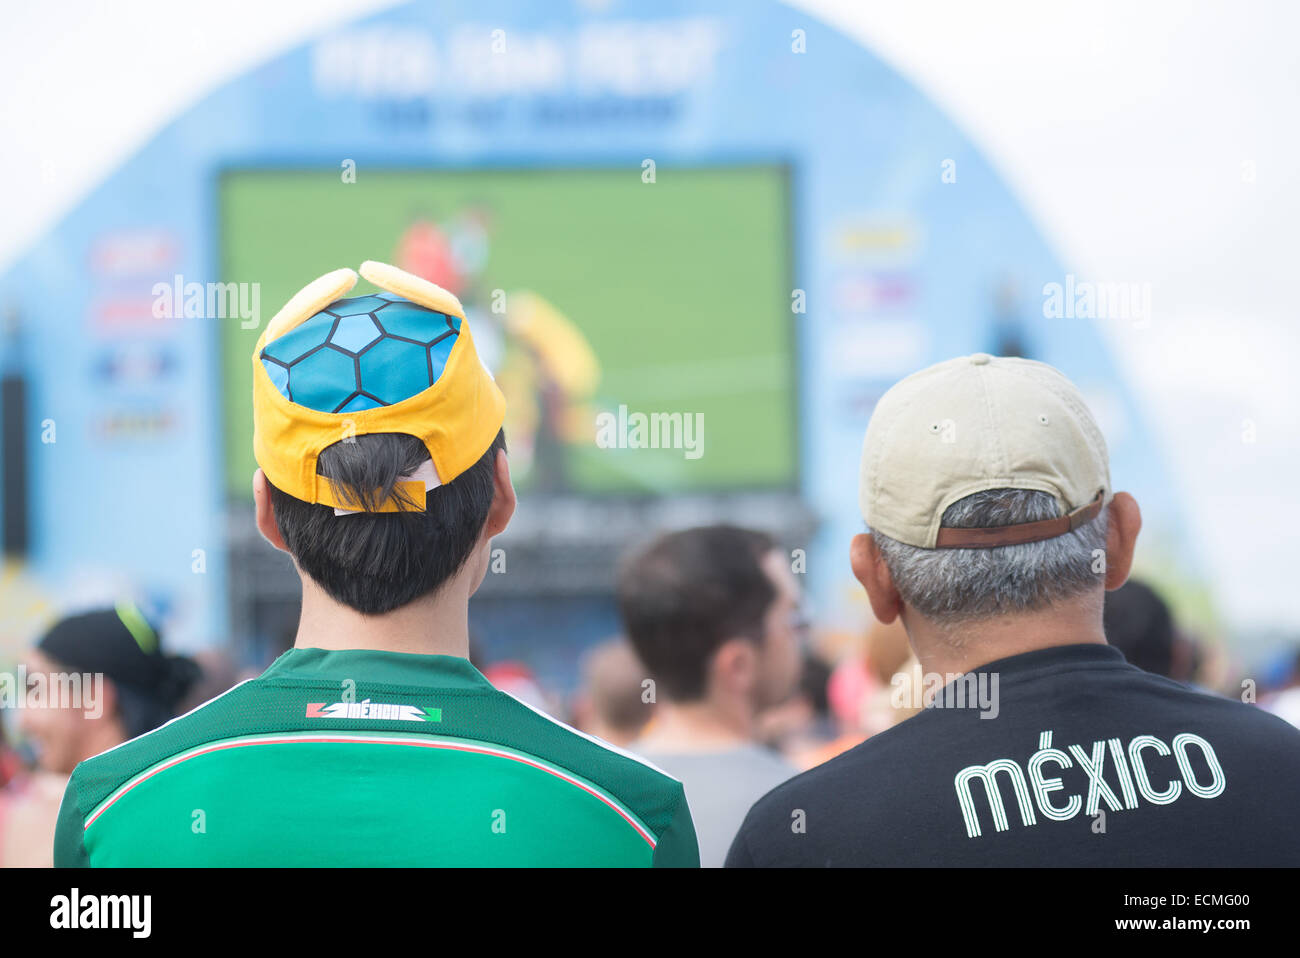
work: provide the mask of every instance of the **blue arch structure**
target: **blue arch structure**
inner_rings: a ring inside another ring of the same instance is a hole
[[[806,296],[806,311],[792,314],[798,405],[799,494],[825,522],[808,549],[808,580],[824,614],[852,618],[846,542],[862,528],[855,501],[861,438],[875,399],[900,376],[942,358],[1011,345],[1063,369],[1093,399],[1111,443],[1113,481],[1137,494],[1161,555],[1182,555],[1175,502],[1151,438],[1109,355],[1101,321],[1043,317],[1043,289],[1068,273],[995,171],[951,122],[893,70],[832,29],[781,4],[731,0],[534,4],[485,0],[438,3],[408,4],[331,31],[222,87],[170,124],[0,277],[0,308],[15,308],[22,321],[22,341],[5,347],[29,377],[31,422],[54,422],[57,442],[30,428],[32,572],[61,588],[73,570],[91,566],[123,570],[171,612],[181,644],[217,640],[227,628],[222,375],[218,355],[223,320],[155,316],[157,282],[245,279],[219,276],[217,180],[224,169],[269,164],[337,171],[345,158],[369,166],[470,169],[498,165],[555,168],[626,165],[634,176],[647,156],[667,167],[762,158],[788,166],[793,286]],[[263,323],[280,304],[262,303]]]

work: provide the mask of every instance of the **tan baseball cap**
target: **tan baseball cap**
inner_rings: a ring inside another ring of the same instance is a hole
[[[1112,497],[1106,444],[1078,389],[1061,372],[1046,364],[1028,359],[996,357],[981,353],[942,362],[904,378],[880,398],[867,429],[861,463],[859,497],[862,514],[869,527],[903,543],[922,548],[978,548],[1037,541],[1061,535],[1096,517]],[[1060,518],[987,529],[941,529],[941,516],[949,506],[972,493],[999,488],[1039,490],[1053,495],[1060,509]]]

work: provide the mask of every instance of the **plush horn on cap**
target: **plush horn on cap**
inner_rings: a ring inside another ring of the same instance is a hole
[[[268,343],[280,337],[313,316],[351,290],[357,283],[357,272],[345,267],[335,270],[316,279],[297,292],[272,318],[266,328],[264,342]]]
[[[431,282],[387,264],[375,261],[366,261],[360,265],[360,274],[371,283],[387,291],[401,296],[415,303],[438,312],[452,314],[464,319],[464,309],[455,295]]]

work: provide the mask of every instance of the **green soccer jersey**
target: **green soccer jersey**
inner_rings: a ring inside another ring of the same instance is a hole
[[[289,650],[261,675],[155,730],[86,761],[76,767],[63,798],[55,840],[56,866],[698,866],[696,837],[681,783],[642,761],[558,722],[493,687],[466,659],[451,656],[305,648]]]

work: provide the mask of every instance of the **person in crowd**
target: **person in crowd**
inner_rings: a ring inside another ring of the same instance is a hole
[[[682,781],[694,817],[703,867],[720,866],[737,828],[752,802],[798,769],[758,742],[758,716],[763,710],[786,700],[797,688],[804,630],[801,591],[783,554],[765,533],[719,524],[666,534],[630,559],[621,571],[616,593],[625,631],[654,685],[656,713],[652,728],[628,747]]]
[[[810,652],[804,655],[800,668],[800,680],[794,694],[785,701],[762,711],[758,717],[758,740],[780,754],[795,767],[804,769],[816,764],[818,759],[837,739],[837,728],[830,711],[828,691],[832,670],[818,654]]]
[[[839,704],[839,711],[847,716],[850,710],[849,692],[857,691],[857,698],[852,712],[856,722],[850,727],[858,732],[860,741],[908,719],[919,710],[919,705],[907,692],[919,667],[901,622],[896,620],[889,624],[874,622],[868,632],[865,660],[859,664],[864,676],[858,681],[866,687],[854,688],[860,683],[849,681],[853,673],[837,676],[841,683],[835,687],[835,698]]]
[[[654,704],[648,700],[646,670],[624,637],[614,637],[598,644],[587,652],[581,663],[582,686],[573,702],[572,711],[576,727],[614,745],[626,746],[639,737],[652,717]]]
[[[181,703],[200,678],[201,668],[192,658],[165,654],[157,631],[131,602],[120,602],[111,607],[65,617],[48,630],[29,653],[24,663],[23,707],[17,710],[17,722],[36,767],[18,772],[0,796],[0,864],[50,867],[58,809],[69,776],[79,763],[165,724],[176,715]]]
[[[227,650],[215,648],[197,651],[192,657],[201,673],[177,707],[177,713],[182,714],[198,707],[228,690],[243,680],[255,676],[243,674]]]
[[[1193,637],[1177,627],[1169,606],[1154,588],[1144,582],[1131,578],[1118,589],[1107,593],[1103,613],[1103,624],[1108,643],[1120,650],[1128,662],[1146,671],[1161,675],[1205,691],[1215,691],[1198,684],[1205,660],[1202,647]]]
[[[1103,613],[1103,626],[1108,643],[1119,650],[1128,662],[1145,671],[1183,681],[1186,676],[1175,674],[1175,627],[1169,607],[1148,584],[1131,578],[1123,586],[1106,595]]]
[[[352,269],[338,269],[305,286],[268,322],[251,357],[254,377],[255,522],[268,544],[291,558],[304,593],[294,644],[265,671],[162,728],[77,766],[63,798],[56,834],[56,866],[699,866],[696,840],[681,783],[634,757],[596,742],[493,686],[469,660],[468,604],[488,573],[491,539],[505,529],[516,507],[502,428],[506,400],[477,354],[464,310],[448,292],[384,263],[366,262],[360,272],[382,292],[347,298],[358,277]]]
[[[48,867],[52,864],[51,843],[59,802],[67,777],[27,766],[20,751],[8,742],[4,724],[0,721],[0,868],[15,867]],[[8,719],[6,715],[0,713],[0,719]]]
[[[1056,369],[1035,361],[978,354],[943,362],[904,379],[880,398],[863,445],[859,498],[868,531],[853,539],[850,564],[880,622],[902,620],[922,671],[920,713],[767,793],[749,812],[727,856],[729,866],[1300,866],[1300,832],[1294,826],[1296,796],[1300,794],[1300,731],[1260,709],[1202,693],[1133,666],[1105,638],[1102,599],[1127,579],[1142,521],[1135,498],[1112,488],[1105,442],[1078,389]]]
[[[1261,707],[1282,718],[1293,726],[1300,727],[1300,648],[1287,655],[1282,668],[1283,676],[1278,687],[1270,690],[1260,701]]]

